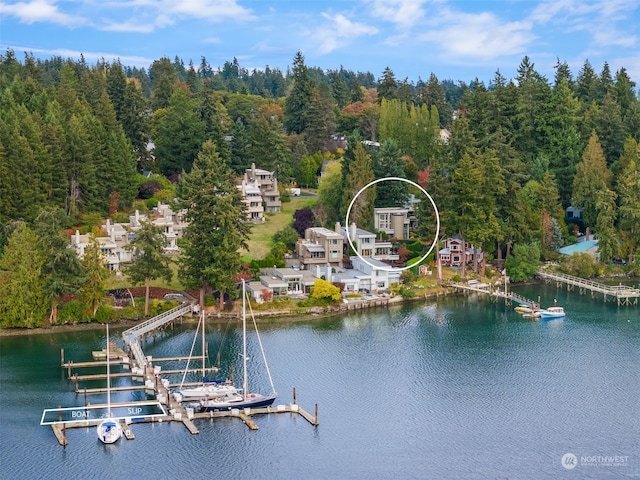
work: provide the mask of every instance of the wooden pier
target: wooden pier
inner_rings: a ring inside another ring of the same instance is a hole
[[[473,292],[488,295],[494,300],[500,299],[501,298],[505,300],[505,304],[510,305],[515,302],[521,305],[528,306],[532,308],[539,308],[540,302],[536,302],[513,292],[506,292],[500,289],[491,288],[491,285],[485,284],[473,284],[455,283],[451,286],[457,290],[468,292]]]
[[[619,284],[618,286],[612,285],[608,285],[591,280],[556,272],[551,272],[545,269],[538,269],[537,276],[548,282],[555,281],[557,288],[565,284],[568,290],[573,290],[577,287],[581,295],[585,294],[588,290],[591,294],[591,298],[595,298],[598,294],[602,294],[604,302],[610,301],[616,301],[618,306],[625,305],[637,305],[640,294],[640,289],[626,286]]]

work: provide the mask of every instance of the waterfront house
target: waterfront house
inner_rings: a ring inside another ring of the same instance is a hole
[[[296,245],[296,253],[302,265],[302,268],[308,270],[317,265],[329,265],[343,267],[343,234],[332,231],[323,227],[313,227],[306,230],[304,239],[300,239]]]
[[[457,234],[456,236],[445,239],[443,247],[439,252],[440,259],[443,266],[452,267],[460,267],[463,263],[468,264],[472,263],[474,258],[474,246],[468,242],[465,241],[463,246],[462,238]],[[481,263],[483,257],[483,253],[481,249],[475,249],[475,257],[477,262]]]

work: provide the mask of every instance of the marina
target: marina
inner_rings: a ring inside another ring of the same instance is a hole
[[[500,302],[493,302],[485,295],[439,297],[382,309],[288,323],[261,324],[260,332],[280,396],[267,414],[224,413],[214,418],[198,417],[187,423],[176,419],[149,421],[126,425],[136,439],[128,442],[126,427],[119,445],[104,445],[96,438],[95,427],[66,429],[67,446],[62,449],[51,427],[38,425],[43,407],[83,405],[84,401],[61,365],[61,347],[69,360],[91,360],[91,352],[104,347],[104,332],[99,329],[74,331],[57,330],[47,334],[0,337],[0,421],[0,478],[33,479],[135,478],[141,480],[206,476],[212,472],[225,478],[385,478],[518,478],[522,480],[568,476],[560,461],[568,451],[576,456],[615,455],[627,458],[620,465],[576,466],[570,476],[603,480],[636,477],[640,472],[637,440],[640,431],[639,388],[637,365],[640,330],[636,309],[622,307],[550,285],[538,284],[513,289],[524,298],[556,299],[569,312],[562,322],[531,322]],[[145,354],[156,359],[188,354],[196,330],[193,322],[176,322],[173,327],[140,342]],[[210,326],[206,337],[213,353],[222,344],[220,373],[226,376],[233,364],[240,373],[241,332]],[[319,428],[312,427],[300,412],[276,412],[279,403],[292,404],[292,386],[296,386],[296,402],[314,417],[314,404],[320,405]],[[113,410],[121,403],[145,400],[145,391],[120,392],[112,390]],[[251,377],[258,391],[269,391],[266,375],[250,361]],[[254,335],[248,337],[249,357],[260,356]],[[105,394],[87,397],[91,405],[106,405]],[[105,380],[81,382],[81,387],[105,387]],[[112,387],[129,385],[129,378],[113,378]],[[112,326],[114,340],[127,328]],[[98,367],[77,373],[98,373],[105,367]],[[245,419],[252,421],[260,429],[251,430]]]
[[[115,443],[119,437],[112,440],[104,440],[111,433],[124,431],[119,422],[123,423],[129,432],[131,423],[162,422],[176,421],[183,423],[190,433],[196,435],[199,431],[193,421],[204,418],[210,419],[230,416],[240,418],[252,431],[258,428],[251,416],[278,413],[297,413],[314,426],[318,426],[317,414],[318,408],[316,404],[314,417],[296,404],[296,394],[294,389],[292,404],[272,406],[277,396],[274,389],[270,396],[248,392],[246,340],[246,303],[243,295],[242,323],[243,327],[243,387],[240,391],[232,387],[222,398],[206,398],[184,399],[180,389],[200,383],[185,383],[184,378],[189,373],[202,373],[203,381],[208,373],[219,372],[219,367],[207,367],[205,361],[208,350],[204,334],[205,316],[201,314],[199,323],[202,327],[202,364],[200,368],[162,369],[162,363],[168,362],[192,361],[192,355],[155,358],[143,354],[141,337],[163,327],[186,313],[194,312],[193,304],[184,304],[141,323],[123,332],[122,337],[128,352],[109,342],[107,325],[107,348],[92,352],[92,357],[106,359],[80,362],[65,361],[64,348],[60,351],[61,367],[67,372],[67,380],[75,382],[75,393],[84,395],[84,406],[44,410],[41,425],[50,424],[60,445],[66,447],[68,443],[65,433],[68,428],[85,428],[97,423],[101,426],[107,425],[105,432],[98,435],[106,443]],[[141,390],[148,396],[154,397],[162,414],[156,410],[150,414],[143,407],[149,406],[149,400],[111,405],[110,398],[111,392],[131,392]],[[107,391],[108,405],[92,405],[87,401],[88,395],[101,394]],[[106,388],[89,388],[79,385],[82,381],[106,380]],[[106,366],[106,373],[79,374],[75,369],[94,368]],[[86,409],[106,409],[107,421],[104,417],[92,419]],[[111,387],[112,379],[128,379],[131,385]],[[62,410],[71,410],[79,419],[62,419]],[[173,383],[166,377],[175,374],[183,374],[183,379],[179,384]],[[45,421],[46,414],[58,411],[59,419],[52,421]],[[127,407],[126,413],[116,414],[112,419],[112,405],[115,412],[120,407]],[[127,372],[110,373],[110,366],[119,366]],[[125,438],[134,439],[132,434]]]

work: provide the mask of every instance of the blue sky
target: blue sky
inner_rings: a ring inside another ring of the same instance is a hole
[[[441,80],[447,79],[469,81],[476,77],[488,84],[498,68],[505,78],[513,78],[523,57],[528,55],[538,72],[552,80],[557,58],[568,63],[575,77],[587,58],[598,74],[606,60],[613,74],[623,65],[633,80],[640,85],[640,0],[504,0],[482,1],[428,0],[27,0],[0,0],[0,52],[12,48],[21,60],[25,50],[40,58],[56,55],[77,59],[82,53],[89,64],[100,58],[110,61],[119,58],[123,64],[148,68],[152,61],[164,56],[173,59],[177,54],[187,64],[191,59],[197,67],[203,55],[214,69],[235,56],[243,68],[254,69],[267,65],[285,70],[298,50],[302,51],[307,65],[336,70],[341,66],[354,71],[371,71],[377,79],[388,65],[399,79],[426,80],[432,72]]]

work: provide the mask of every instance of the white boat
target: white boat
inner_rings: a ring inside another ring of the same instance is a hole
[[[561,318],[565,317],[565,312],[563,307],[558,306],[554,306],[540,311],[540,318],[544,320],[545,319],[554,319]]]
[[[110,392],[110,355],[106,355],[107,387],[107,418],[101,421],[97,428],[97,435],[100,441],[106,444],[112,444],[118,441],[121,437],[123,432],[119,420],[112,418]],[[108,323],[106,326],[107,348],[109,348],[109,334]]]
[[[242,309],[243,341],[242,357],[243,361],[243,384],[242,389],[232,394],[221,397],[199,401],[199,412],[216,411],[224,411],[234,409],[252,408],[268,406],[272,405],[277,395],[274,388],[273,383],[257,328],[255,320],[252,315],[253,324],[255,328],[266,371],[271,385],[272,393],[266,395],[258,393],[249,393],[247,361],[248,361],[247,352],[246,313],[246,301],[247,297],[245,283],[243,279],[242,286],[242,294],[243,298]]]
[[[202,311],[197,330],[194,339],[186,368],[182,378],[181,385],[176,391],[180,396],[181,401],[195,401],[203,399],[212,399],[237,394],[238,390],[231,381],[225,380],[211,380],[206,377],[206,355],[205,322],[204,311]],[[183,386],[185,381],[186,375],[200,327],[202,324],[202,384],[188,387]]]

